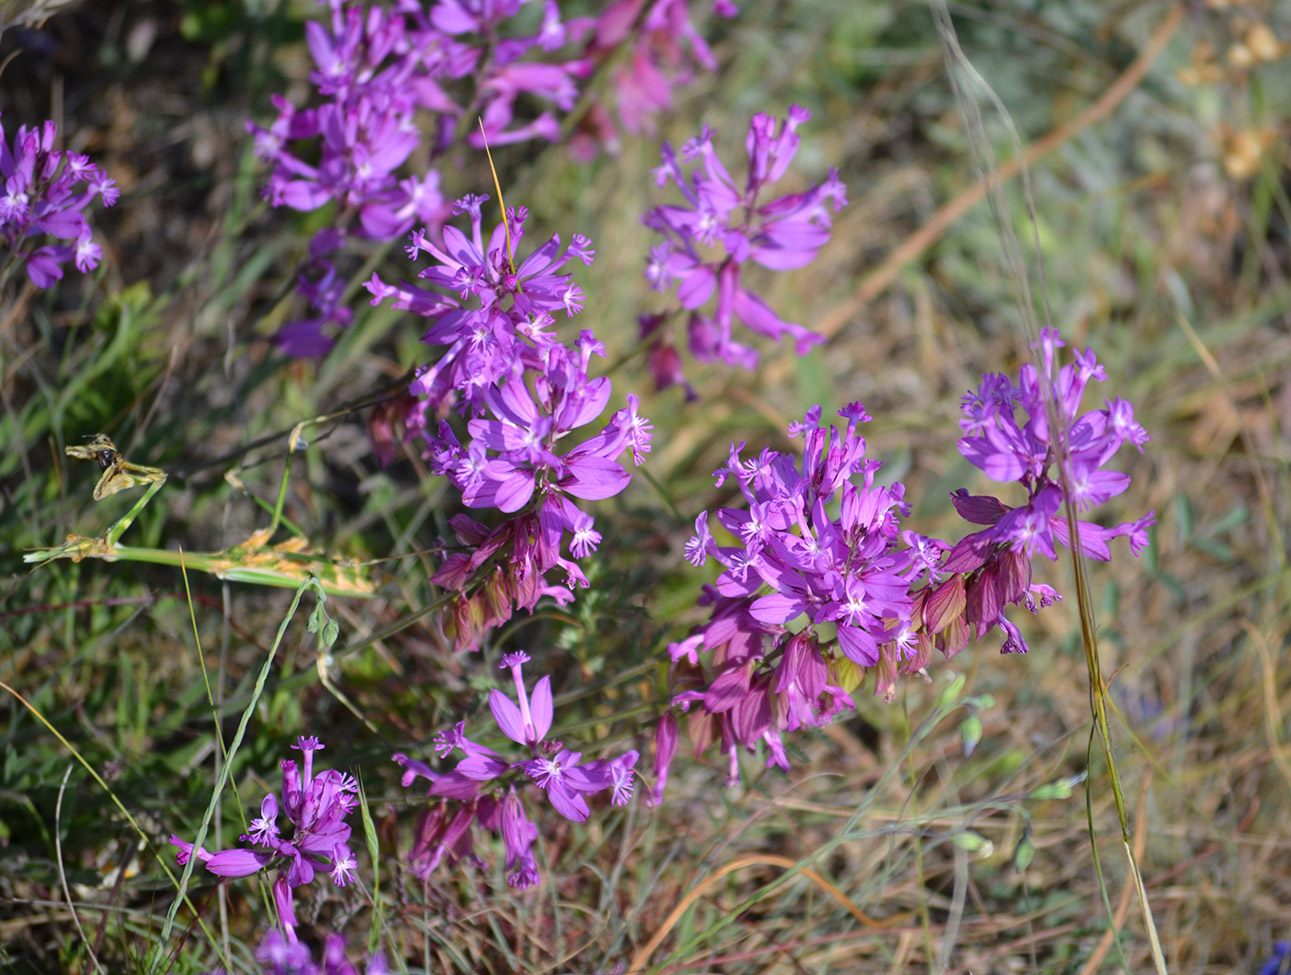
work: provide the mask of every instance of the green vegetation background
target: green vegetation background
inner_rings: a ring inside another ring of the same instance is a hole
[[[375,925],[433,972],[598,971],[626,961],[703,877],[746,854],[807,859],[873,921],[862,925],[817,886],[754,862],[713,886],[650,959],[677,972],[1148,971],[1146,940],[1130,899],[1105,769],[1089,747],[1089,695],[1074,610],[1063,603],[1031,623],[1027,658],[1001,658],[989,639],[883,702],[860,690],[858,716],[800,742],[790,776],[746,764],[747,787],[725,792],[720,761],[686,761],[663,808],[636,807],[543,837],[550,881],[535,898],[513,898],[494,870],[438,872],[426,887],[395,865],[417,802],[397,786],[389,752],[421,745],[492,687],[491,656],[453,657],[434,614],[413,618],[437,597],[426,582],[452,501],[413,450],[381,469],[359,412],[325,426],[293,469],[287,512],[323,551],[380,562],[383,599],[327,601],[342,630],[328,672],[366,725],[320,682],[304,611],[294,620],[233,772],[244,808],[257,803],[295,734],[321,734],[331,765],[361,768],[385,858],[376,915],[370,887],[308,908],[317,931],[344,925],[356,950]],[[1256,971],[1291,918],[1288,498],[1291,410],[1290,58],[1246,65],[1239,50],[1257,24],[1291,39],[1291,16],[1272,5],[1193,4],[1164,35],[1169,3],[985,2],[950,6],[965,54],[1005,104],[1026,146],[1062,131],[1061,143],[1031,166],[1035,213],[1007,190],[1021,238],[1033,216],[1054,320],[1072,346],[1093,345],[1107,366],[1106,394],[1130,398],[1153,439],[1117,512],[1159,512],[1150,554],[1091,568],[1118,749],[1143,875],[1171,972]],[[868,276],[980,178],[925,4],[749,1],[733,23],[712,25],[721,71],[687,88],[663,129],[585,167],[553,148],[505,147],[495,153],[507,202],[530,207],[530,241],[585,232],[598,247],[580,319],[609,345],[617,398],[636,389],[657,429],[649,473],[597,514],[606,538],[588,591],[567,611],[517,617],[496,639],[559,662],[562,728],[573,739],[649,749],[649,719],[663,699],[662,646],[696,620],[700,576],[678,558],[695,513],[719,500],[708,475],[733,440],[787,449],[783,426],[813,403],[865,402],[870,452],[908,485],[920,531],[956,533],[945,492],[974,478],[954,449],[958,400],[984,370],[1015,371],[1026,355],[998,234],[985,202],[969,208],[879,289]],[[124,539],[136,545],[214,550],[243,541],[267,517],[224,479],[231,468],[261,498],[275,492],[292,424],[396,387],[420,356],[421,321],[354,301],[358,320],[326,361],[285,361],[268,340],[293,307],[291,273],[320,217],[268,210],[242,122],[268,119],[270,92],[306,97],[305,3],[208,2],[70,3],[36,34],[12,28],[0,39],[0,109],[7,129],[54,116],[67,147],[89,152],[123,188],[117,207],[92,215],[105,266],[44,295],[14,288],[0,304],[0,674],[102,773],[162,851],[170,831],[191,835],[211,794],[214,737],[183,580],[174,569],[123,563],[22,565],[22,550],[101,530],[130,502],[90,503],[91,466],[66,463],[61,447],[99,431],[172,478]],[[813,111],[791,177],[805,184],[838,164],[851,198],[820,258],[805,270],[759,280],[771,306],[833,337],[806,360],[765,344],[758,374],[696,367],[700,402],[650,392],[634,340],[636,314],[659,307],[639,274],[650,239],[637,217],[663,198],[650,176],[662,137],[678,143],[710,123],[733,171],[751,112],[785,113],[793,102]],[[16,972],[88,971],[87,943],[117,971],[143,971],[173,892],[124,819],[48,730],[7,694],[0,706],[0,966]],[[235,725],[292,594],[190,576],[191,608],[226,736]],[[248,883],[192,892],[238,971],[268,920]],[[1131,93],[1092,125],[1079,121],[1155,36],[1168,42]],[[175,972],[212,968],[221,950],[193,930],[173,957]],[[462,158],[449,192],[494,192],[479,159]],[[1121,946],[1113,945],[1092,859],[1090,816]],[[948,670],[965,674],[968,705],[937,707]],[[982,720],[981,744],[966,757],[960,733],[970,714]],[[998,119],[986,128],[999,161],[1015,153]],[[239,832],[232,793],[221,808],[226,843]],[[411,272],[395,247],[379,258],[391,275]],[[1093,784],[1064,798],[1061,784],[1087,771]],[[1070,571],[1059,562],[1048,579],[1063,590]]]

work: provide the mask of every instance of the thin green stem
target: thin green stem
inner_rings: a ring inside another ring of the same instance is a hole
[[[129,527],[138,515],[165,483],[166,478],[163,474],[160,478],[151,482],[146,492],[139,498],[131,509],[109,528],[105,536],[106,541],[109,547],[114,547],[121,536]]]

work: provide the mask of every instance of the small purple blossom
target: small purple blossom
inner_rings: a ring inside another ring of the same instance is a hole
[[[102,248],[92,240],[92,232],[83,211],[97,196],[105,207],[113,205],[120,194],[113,180],[81,154],[54,149],[58,131],[53,121],[47,121],[37,128],[18,127],[11,147],[0,124],[0,240],[9,252],[0,265],[0,283],[17,261],[24,262],[30,282],[40,289],[48,288],[63,277],[63,266],[71,261],[79,272],[86,273],[98,266]],[[47,238],[71,243],[41,244]]]
[[[259,815],[240,839],[260,849],[232,848],[211,853],[172,834],[170,842],[178,848],[178,861],[182,865],[195,855],[211,873],[223,877],[244,877],[276,864],[281,869],[272,889],[281,925],[288,940],[295,942],[295,919],[292,889],[310,882],[319,868],[327,870],[336,886],[344,886],[352,877],[358,865],[348,844],[352,828],[343,821],[358,806],[358,784],[351,776],[332,769],[313,774],[313,753],[324,748],[317,738],[301,736],[292,747],[304,753],[300,768],[294,760],[283,760],[281,797],[269,793],[262,801]],[[282,838],[277,821],[281,811],[293,827],[291,838]]]

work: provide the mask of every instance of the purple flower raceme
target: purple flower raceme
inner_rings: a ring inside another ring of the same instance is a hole
[[[460,751],[461,757],[451,771],[437,773],[426,764],[401,753],[393,759],[406,769],[402,783],[408,787],[419,775],[432,782],[426,795],[437,800],[422,818],[411,857],[413,868],[424,878],[444,859],[451,863],[474,859],[472,829],[475,824],[501,837],[505,851],[507,883],[520,890],[539,884],[540,876],[532,848],[541,835],[536,825],[528,819],[521,795],[527,784],[529,793],[539,789],[554,810],[569,821],[583,822],[592,815],[587,797],[607,792],[613,805],[624,805],[632,798],[637,751],[630,750],[612,759],[583,762],[582,753],[569,751],[561,741],[547,738],[553,722],[553,700],[550,676],[543,676],[528,690],[521,670],[530,657],[522,651],[504,655],[499,668],[509,670],[516,697],[496,689],[489,692],[489,708],[498,729],[509,739],[526,750],[528,756],[512,761],[466,737],[464,721],[435,737],[435,750],[443,760]]]
[[[747,461],[740,455],[744,445],[732,445],[729,462],[714,473],[719,487],[732,480],[744,496],[748,508],[719,508],[716,519],[738,544],[721,546],[709,531],[707,511],[699,516],[685,556],[697,566],[714,557],[725,568],[700,602],[712,607],[710,622],[668,649],[684,683],[700,685],[677,694],[672,702],[689,713],[688,732],[698,752],[719,740],[729,763],[728,783],[738,782],[738,749],[766,747],[768,764],[789,768],[782,736],[802,726],[820,726],[855,705],[850,696],[864,669],[877,667],[883,659],[899,661],[914,672],[928,661],[914,633],[912,583],[934,570],[941,545],[900,528],[900,518],[909,513],[901,483],[883,487],[874,480],[881,463],[867,459],[859,425],[870,418],[857,402],[840,411],[845,430],[822,425],[818,406],[788,432],[805,440],[802,460],[767,449]],[[662,725],[660,739],[665,748],[676,748]],[[708,673],[700,665],[699,654],[707,655]]]
[[[639,466],[650,449],[651,422],[639,415],[635,396],[598,431],[578,432],[599,421],[612,395],[609,378],[589,376],[590,363],[605,351],[590,331],[582,331],[570,348],[552,333],[556,314],[572,316],[582,309],[583,293],[561,269],[574,259],[589,265],[595,255],[587,239],[577,234],[566,248],[555,235],[514,266],[506,246],[522,242],[525,210],[510,211],[507,226],[499,225],[484,245],[481,209],[485,197],[467,197],[456,205],[471,218],[471,236],[445,226],[442,246],[430,243],[422,232],[414,233],[411,254],[429,253],[436,262],[421,272],[421,279],[456,296],[402,282],[391,286],[374,277],[368,286],[376,302],[386,299],[433,320],[422,341],[443,349],[437,361],[423,369],[409,390],[419,400],[403,421],[407,436],[422,436],[432,472],[448,478],[469,508],[493,508],[511,517],[493,529],[462,514],[449,521],[468,551],[450,554],[433,581],[459,593],[452,626],[458,648],[476,647],[479,634],[509,617],[514,605],[530,610],[543,595],[564,603],[572,599],[571,585],[587,586],[586,576],[574,561],[593,552],[602,538],[579,501],[606,499],[621,492],[631,478],[618,459],[628,449]],[[468,416],[464,441],[445,417],[452,404]],[[565,573],[565,586],[548,584],[545,573],[559,566]],[[432,433],[426,416],[433,412],[442,416]],[[569,559],[561,553],[567,539]]]
[[[728,783],[738,782],[738,749],[765,746],[768,766],[789,767],[781,736],[805,725],[820,725],[854,704],[849,695],[873,668],[877,693],[891,700],[898,677],[925,672],[934,648],[951,657],[998,625],[1004,631],[1003,652],[1026,652],[1027,645],[1004,609],[1020,603],[1033,613],[1061,598],[1053,588],[1032,581],[1032,559],[1038,553],[1054,559],[1056,545],[1070,542],[1063,501],[1082,512],[1125,491],[1130,476],[1102,468],[1126,442],[1142,449],[1148,438],[1126,400],[1109,399],[1105,408],[1078,412],[1089,380],[1107,378],[1091,350],[1055,373],[1058,334],[1047,330],[1040,341],[1044,373],[1024,365],[1017,386],[1002,375],[988,374],[977,391],[964,397],[962,455],[994,479],[1021,483],[1029,501],[1016,507],[956,490],[951,499],[964,519],[987,527],[952,545],[900,529],[898,516],[908,513],[902,485],[876,485],[877,462],[865,459],[857,424],[869,418],[857,403],[839,412],[848,422],[845,433],[822,428],[818,406],[789,431],[805,438],[801,469],[787,456],[769,450],[746,462],[733,444],[730,462],[716,472],[719,486],[733,477],[745,497],[748,509],[720,508],[716,519],[739,544],[720,546],[708,529],[708,512],[701,513],[685,556],[697,566],[714,556],[725,568],[700,601],[712,608],[709,621],[670,649],[680,689],[672,702],[688,715],[688,732],[697,753],[718,741],[729,762]],[[1110,559],[1110,539],[1127,535],[1134,555],[1143,553],[1155,515],[1110,528],[1078,521],[1081,551],[1098,560]],[[676,745],[676,727],[665,718],[656,735],[656,778],[663,783]],[[1066,496],[1056,469],[1061,454],[1070,464],[1071,496]],[[1061,433],[1052,433],[1044,405],[1054,395]]]
[[[324,748],[317,738],[301,736],[293,747],[303,753],[303,768],[292,759],[281,762],[283,777],[281,796],[271,793],[262,800],[260,816],[252,821],[250,831],[239,838],[253,848],[237,847],[211,853],[173,834],[170,842],[178,848],[178,861],[182,865],[195,855],[209,872],[221,877],[242,877],[276,865],[280,870],[272,888],[281,926],[288,941],[296,941],[293,889],[312,880],[317,870],[327,870],[336,886],[346,886],[358,866],[348,844],[352,828],[343,821],[358,806],[358,784],[351,776],[332,769],[313,774],[313,753]],[[282,811],[294,829],[290,839],[282,837],[277,821]]]
[[[774,270],[788,270],[808,264],[830,237],[830,203],[836,212],[846,204],[846,189],[835,168],[823,184],[771,200],[763,199],[769,186],[782,178],[799,146],[798,128],[811,114],[794,105],[786,122],[761,113],[752,118],[746,140],[749,172],[741,189],[716,155],[709,127],[682,146],[680,159],[668,143],[663,144],[663,164],[655,173],[659,186],[671,179],[683,196],[684,204],[658,206],[643,217],[643,222],[665,238],[650,251],[645,276],[653,289],[665,292],[675,285],[680,306],[689,311],[688,334],[690,352],[700,361],[721,360],[747,369],[756,366],[757,352],[732,338],[732,324],[736,320],[758,333],[778,341],[786,334],[793,338],[800,356],[824,339],[800,325],[783,320],[741,280],[743,268],[750,261]],[[642,339],[651,338],[650,365],[661,388],[674,382],[676,352],[652,315],[642,319]],[[716,305],[710,315],[698,310],[716,295]],[[681,163],[696,163],[696,169],[687,177]]]
[[[267,128],[247,122],[258,156],[273,167],[263,193],[270,204],[309,212],[331,203],[336,209],[334,225],[326,232],[390,241],[421,225],[436,233],[449,214],[436,169],[422,176],[409,172],[409,160],[420,150],[433,163],[461,140],[475,147],[560,138],[560,118],[576,106],[583,81],[632,38],[620,31],[624,12],[610,8],[599,17],[562,21],[554,0],[547,1],[534,31],[519,16],[525,0],[479,3],[472,0],[440,0],[427,11],[416,2],[401,2],[390,8],[345,0],[321,0],[330,11],[330,21],[306,23],[306,39],[315,67],[310,76],[318,104],[300,109],[282,96],[272,97],[277,116]],[[652,39],[647,59],[679,61],[678,44],[685,43],[704,67],[714,67],[706,46],[690,24],[684,0],[657,0],[645,18],[645,36]],[[330,349],[332,328],[349,324],[333,303],[317,301],[315,276],[302,280],[301,290],[317,314],[286,325],[276,340],[291,355],[317,355]],[[631,102],[630,85],[620,84],[623,104]],[[642,105],[630,111],[637,120],[652,106]],[[536,116],[522,117],[530,104],[539,106]],[[588,38],[583,50],[558,53],[579,44]],[[310,265],[318,263],[311,247]],[[685,80],[678,70],[671,80]]]
[[[29,280],[38,288],[48,288],[63,277],[63,265],[71,261],[82,274],[98,266],[102,249],[92,241],[92,233],[83,211],[97,197],[107,207],[116,202],[119,192],[114,182],[84,154],[54,149],[58,131],[53,121],[47,121],[37,128],[18,127],[11,148],[0,125],[0,239],[9,251],[0,265],[0,284],[19,260],[25,264]],[[42,243],[46,238],[69,243]]]
[[[960,453],[993,480],[1019,483],[1027,493],[1026,503],[1013,507],[992,496],[975,496],[962,489],[952,494],[952,502],[965,521],[987,527],[960,540],[939,567],[953,575],[966,603],[965,619],[978,639],[997,624],[1005,631],[1004,652],[1026,652],[1027,646],[1018,629],[1003,616],[1004,606],[1021,603],[1033,611],[1059,597],[1050,587],[1031,584],[1031,561],[1038,553],[1055,560],[1056,544],[1070,544],[1064,500],[1083,513],[1126,491],[1131,476],[1102,468],[1127,442],[1142,451],[1150,437],[1134,419],[1132,404],[1120,398],[1107,400],[1105,408],[1078,413],[1089,380],[1105,381],[1106,375],[1091,349],[1075,355],[1075,362],[1054,371],[1057,350],[1065,346],[1055,330],[1044,330],[1039,338],[1044,377],[1031,364],[1022,365],[1017,386],[1001,374],[987,374],[978,389],[964,396]],[[1155,511],[1140,519],[1108,528],[1083,520],[1077,522],[1081,552],[1091,558],[1105,562],[1111,558],[1110,540],[1125,535],[1136,557],[1146,549]],[[1045,395],[1055,396],[1060,432],[1053,434],[1045,408]],[[1071,496],[1066,496],[1057,468],[1061,454],[1069,458]],[[958,592],[949,598],[958,603]]]

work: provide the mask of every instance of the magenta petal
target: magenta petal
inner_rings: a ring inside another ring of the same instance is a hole
[[[806,603],[798,597],[782,593],[773,593],[757,599],[750,608],[749,612],[753,618],[762,622],[779,624],[794,619],[806,609]]]
[[[596,456],[580,456],[566,459],[568,473],[557,482],[560,489],[573,496],[588,500],[600,500],[619,494],[630,482],[630,475],[616,461]]]
[[[549,799],[554,808],[567,819],[577,822],[583,822],[590,816],[590,810],[585,800],[578,793],[567,790],[560,782],[554,782],[546,791]]]
[[[521,744],[526,744],[526,739],[523,719],[519,706],[505,694],[495,688],[489,691],[489,706],[495,721],[502,732],[514,741]]]
[[[553,718],[553,699],[550,684],[550,676],[544,676],[537,683],[533,689],[530,699],[530,711],[535,730],[537,740],[542,741],[546,736],[551,726]]]
[[[878,663],[879,655],[877,643],[873,635],[866,630],[840,623],[837,627],[839,645],[848,659],[863,666],[873,666]]]
[[[289,931],[290,937],[294,940],[296,936],[293,932],[298,923],[294,911],[294,899],[291,889],[286,880],[285,876],[279,876],[273,885],[272,890],[274,901],[279,914],[279,918],[284,927]]]
[[[722,673],[714,680],[704,695],[704,708],[711,713],[719,713],[730,710],[748,694],[750,688],[751,672],[748,665],[733,668]]]
[[[716,280],[712,269],[705,265],[700,265],[687,273],[678,290],[678,299],[684,308],[691,309],[698,308],[706,302],[711,295],[715,286]]]
[[[441,777],[435,785],[452,775],[461,775],[477,781],[486,781],[496,777],[509,768],[509,764],[499,756],[482,749],[460,761],[453,772]],[[436,792],[432,786],[432,793],[437,795],[445,793]]]
[[[406,769],[401,780],[401,785],[408,788],[419,774],[433,783],[440,775],[432,770],[426,763],[413,759],[402,753],[396,753],[391,759]]]
[[[205,863],[206,867],[211,873],[224,877],[238,877],[247,876],[257,872],[273,859],[274,854],[269,852],[260,852],[244,849],[230,849],[214,853]]]
[[[533,494],[535,483],[534,477],[526,471],[516,469],[497,484],[494,496],[497,508],[504,513],[515,512],[527,504]]]
[[[469,777],[456,770],[440,776],[427,792],[428,796],[469,800],[478,796],[480,789],[480,780]]]
[[[301,180],[292,180],[282,185],[279,199],[281,203],[294,210],[308,212],[323,206],[330,199],[330,193],[328,189],[317,182]]]

